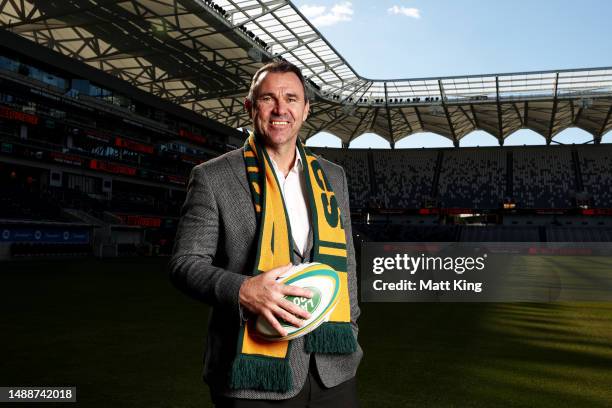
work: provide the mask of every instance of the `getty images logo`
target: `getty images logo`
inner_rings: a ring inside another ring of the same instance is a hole
[[[481,271],[486,267],[485,262],[487,258],[487,254],[477,257],[455,257],[427,256],[423,253],[418,256],[412,256],[408,254],[395,254],[395,256],[387,257],[377,257],[373,258],[372,269],[373,273],[378,275],[391,270],[405,271],[413,275],[419,271],[452,271],[460,275],[467,271]]]

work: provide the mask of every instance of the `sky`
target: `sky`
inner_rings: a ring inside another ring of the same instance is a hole
[[[302,11],[360,76],[372,79],[412,78],[516,72],[612,66],[612,23],[612,1],[604,0],[567,1],[563,0],[514,0],[510,1],[478,0],[380,0],[376,1],[310,0],[295,0],[294,4]],[[432,133],[419,133],[407,137],[396,143],[396,148],[421,147],[452,147],[450,140]],[[544,144],[544,138],[525,128],[506,138],[505,145]],[[461,146],[477,146],[498,145],[497,140],[485,132],[474,131],[461,140]],[[366,133],[351,142],[350,148],[378,148],[389,147],[388,143],[378,136]],[[561,143],[581,143],[592,140],[592,136],[576,128],[563,131],[552,140]],[[312,137],[306,144],[313,146],[340,147],[340,140],[331,135],[322,133]],[[612,142],[612,132],[604,135],[603,142]]]

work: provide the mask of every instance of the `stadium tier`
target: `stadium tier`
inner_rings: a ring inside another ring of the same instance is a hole
[[[597,208],[612,208],[612,145],[601,145],[499,147],[376,150],[313,148],[315,152],[344,166],[349,182],[353,208],[358,209],[372,209],[379,208],[400,210],[430,208],[489,210],[503,209],[505,204],[511,204],[511,208],[519,210]]]
[[[232,148],[229,143],[242,142],[242,133],[139,90],[102,72],[33,44],[28,55],[4,43],[0,50],[0,212],[0,258],[9,251],[16,256],[83,253],[81,239],[72,240],[72,232],[76,225],[87,229],[88,244],[99,248],[99,253],[134,253],[143,250],[169,253],[181,205],[184,200],[186,183],[192,167]],[[58,251],[57,244],[65,244],[73,247]]]

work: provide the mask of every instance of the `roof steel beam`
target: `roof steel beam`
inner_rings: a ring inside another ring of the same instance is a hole
[[[385,108],[387,116],[388,131],[389,137],[388,141],[391,143],[394,143],[394,136],[392,124],[391,119],[391,115],[388,102],[388,98],[387,83],[384,84],[385,98]]]
[[[550,123],[546,140],[547,140],[547,145],[551,143],[554,126],[554,124],[557,108],[557,98],[559,78],[559,73],[557,73],[555,79],[554,88],[553,105],[552,107]]]
[[[442,105],[452,137],[453,144],[455,147],[459,147],[459,141],[456,134],[448,108],[445,102],[445,94],[441,79],[440,81],[439,79],[438,84],[441,97]]]
[[[495,77],[496,97],[497,115],[498,125],[498,129],[499,133],[498,138],[499,145],[501,146],[504,144],[503,125],[501,106],[500,100],[499,81],[499,77],[497,76]]]
[[[268,3],[260,2],[256,5],[249,6],[243,7],[239,7],[232,1],[229,2],[236,7],[235,11],[228,13],[232,16],[231,20],[233,20],[233,16],[239,13],[246,14],[244,12],[256,9],[263,10],[262,12],[253,16],[249,16],[246,20],[240,21],[240,23],[232,25],[232,28],[235,28],[239,26],[242,26],[262,17],[267,15],[289,4],[285,1],[281,0],[282,1],[272,1]]]
[[[475,111],[474,106],[475,105],[471,104],[469,106],[472,113],[472,114],[474,121],[474,125],[476,129],[480,129],[480,127],[479,123],[478,118]]]
[[[595,136],[594,140],[596,144],[600,144],[602,137],[609,122],[612,111],[612,105],[611,105],[607,113],[605,118],[599,131]]]
[[[422,131],[425,131],[425,127],[419,110],[418,107],[415,106],[414,109],[418,119],[418,121]]]

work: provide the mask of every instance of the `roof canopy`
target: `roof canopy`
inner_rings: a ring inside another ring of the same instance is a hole
[[[3,28],[123,79],[144,90],[228,125],[236,127],[249,126],[250,120],[241,106],[253,73],[268,60],[283,58],[301,67],[313,97],[311,116],[303,128],[301,137],[307,138],[321,131],[336,134],[346,146],[351,140],[366,132],[376,133],[393,143],[413,133],[424,131],[440,134],[458,143],[463,136],[476,129],[482,129],[497,137],[501,144],[508,135],[521,128],[530,128],[549,140],[566,127],[577,126],[593,134],[596,143],[609,128],[612,105],[612,68],[602,68],[412,79],[373,80],[361,77],[289,1],[233,0],[112,0],[2,0],[0,23]]]

